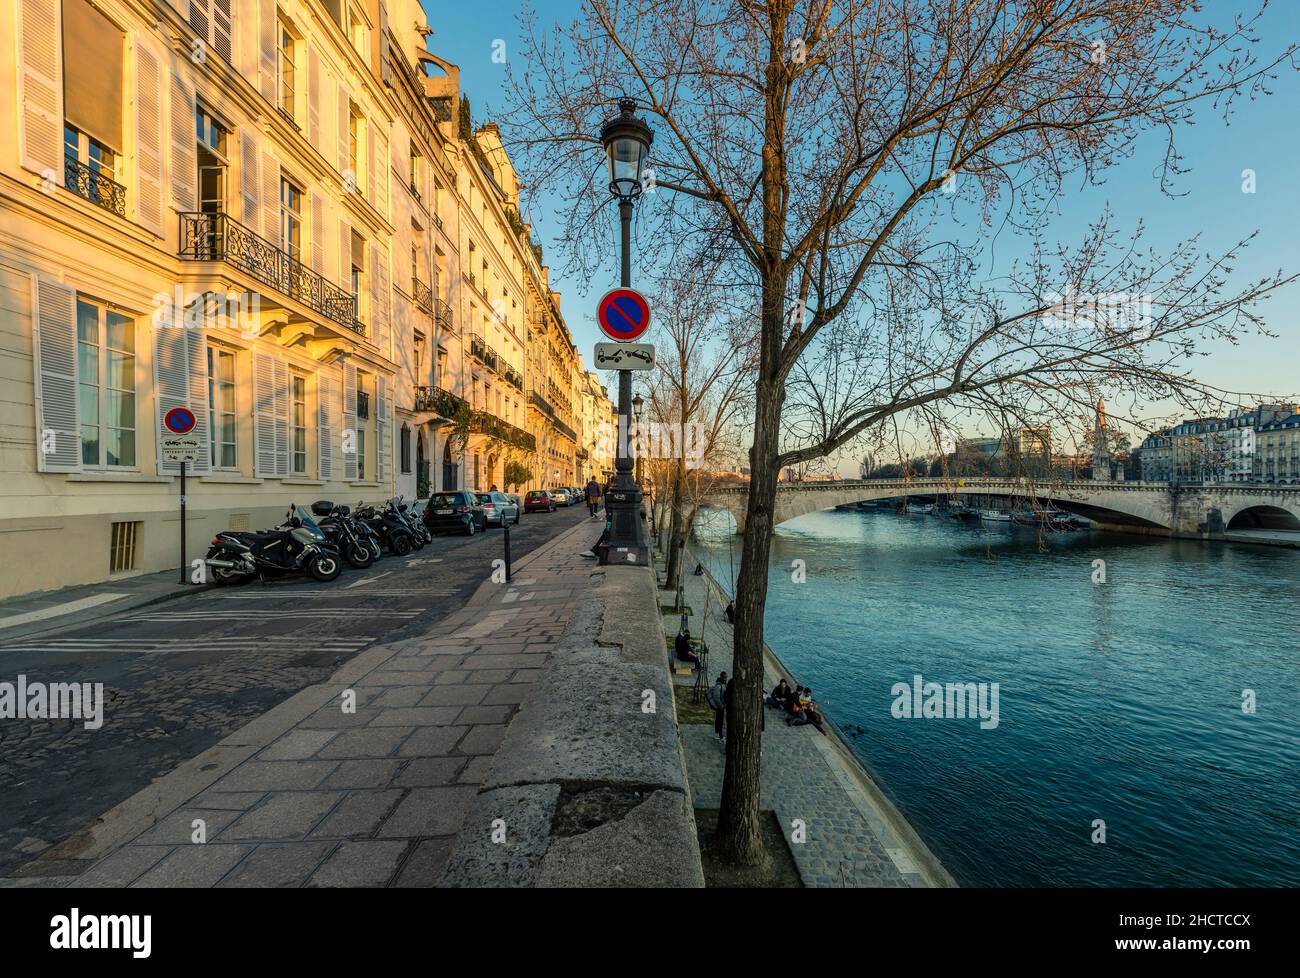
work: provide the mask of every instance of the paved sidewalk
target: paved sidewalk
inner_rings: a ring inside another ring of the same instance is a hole
[[[767,710],[762,745],[761,808],[774,811],[788,839],[795,819],[805,827],[806,842],[791,842],[790,849],[805,887],[921,887],[952,884],[927,872],[914,844],[896,830],[898,814],[886,809],[863,782],[870,779],[854,761],[840,754],[836,743],[812,726],[790,727],[776,710]],[[722,671],[732,673],[732,628],[721,616],[726,603],[714,592],[708,596],[708,615],[705,621],[707,578],[691,574],[695,561],[688,549],[684,563],[685,603],[692,608],[691,631],[695,639],[703,632],[709,648],[708,681]],[[681,736],[694,808],[718,809],[726,753],[711,724],[682,724]],[[680,623],[680,615],[663,615],[664,635],[675,636]],[[677,676],[677,695],[690,696],[694,676]],[[780,678],[770,660],[765,667],[764,687],[769,690]],[[673,595],[660,591],[662,603],[671,604]],[[797,677],[785,676],[794,686]]]
[[[16,885],[161,887],[426,886],[436,883],[511,721],[579,604],[594,563],[579,556],[598,536],[599,525],[581,523],[517,563],[512,584],[484,583],[466,605],[421,636],[370,648],[342,667],[328,682],[309,687],[156,782],[23,870],[28,879],[4,881]]]
[[[7,641],[50,630],[94,621],[101,617],[168,600],[206,589],[207,585],[183,585],[179,583],[179,570],[171,570],[34,593],[0,600],[0,641]]]

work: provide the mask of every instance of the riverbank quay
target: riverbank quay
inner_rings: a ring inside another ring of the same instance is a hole
[[[955,881],[861,765],[829,716],[825,736],[812,726],[786,726],[783,714],[768,709],[762,743],[760,805],[775,813],[805,887],[954,887]],[[692,612],[690,624],[693,639],[703,638],[708,645],[707,682],[712,682],[720,671],[732,672],[732,628],[722,615],[730,598],[706,570],[699,577],[690,572],[701,563],[688,547],[684,556],[683,599]],[[718,809],[726,754],[710,723],[682,724],[680,728],[692,803],[696,810]],[[764,687],[769,690],[783,677],[793,686],[803,681],[787,669],[770,647],[765,647]],[[671,612],[674,593],[660,591],[664,640],[670,644],[680,625],[680,615]],[[691,697],[694,675],[675,675],[678,696]]]
[[[642,631],[655,603],[650,572],[609,582],[581,552],[591,546],[599,530],[584,521],[515,563],[512,583],[484,581],[465,604],[420,635],[370,647],[339,668],[329,680],[306,688],[94,820],[92,824],[22,868],[5,886],[102,887],[417,887],[438,885],[465,835],[487,834],[511,860],[535,860],[537,885],[658,884],[700,876],[675,733],[639,738],[621,748],[627,755],[659,744],[667,754],[661,780],[678,782],[677,836],[691,836],[692,846],[669,858],[662,841],[673,816],[671,790],[644,799],[656,818],[625,799],[596,827],[580,819],[556,820],[558,835],[516,821],[480,822],[475,814],[498,763],[508,751],[569,751],[567,774],[600,788],[599,776],[611,770],[595,748],[610,749],[609,727],[585,728],[588,749],[574,742],[575,731],[530,726],[530,736],[508,738],[561,648],[596,647],[611,660],[591,671],[617,690],[623,650],[604,644],[621,637],[620,624],[591,613],[593,593],[614,609],[640,595]],[[557,808],[581,792],[568,780],[554,783]],[[658,657],[661,692],[671,714],[666,664]],[[628,675],[621,684],[642,693],[650,675]],[[619,852],[626,873],[617,875],[609,851]],[[639,875],[653,847],[659,865]],[[644,839],[647,820],[657,822],[655,840]],[[454,881],[474,883],[461,869]],[[533,849],[519,850],[526,836]]]

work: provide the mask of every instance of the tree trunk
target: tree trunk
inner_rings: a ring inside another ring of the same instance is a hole
[[[675,467],[671,504],[671,523],[666,568],[665,589],[675,592],[680,585],[682,556],[684,547],[686,529],[683,524],[682,499],[684,492],[684,461],[679,459]]]
[[[724,857],[740,865],[758,865],[766,860],[759,819],[763,659],[763,617],[768,581],[768,562],[773,526],[777,476],[776,461],[782,395],[779,381],[764,379],[758,385],[753,447],[751,451],[751,477],[740,566],[735,587],[735,609],[732,701],[728,713],[726,761],[716,843]]]

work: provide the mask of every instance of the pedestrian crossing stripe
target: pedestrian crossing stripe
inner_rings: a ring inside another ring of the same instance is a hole
[[[349,608],[312,608],[299,611],[291,610],[257,609],[202,610],[169,612],[158,612],[126,617],[125,621],[170,622],[203,621],[280,620],[310,618],[336,620],[349,620],[365,613],[365,609]],[[409,619],[423,613],[425,609],[403,610],[384,609],[378,612],[388,619]]]

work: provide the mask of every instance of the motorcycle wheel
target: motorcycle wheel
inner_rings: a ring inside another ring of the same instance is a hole
[[[252,575],[237,572],[227,568],[210,567],[214,583],[221,585],[239,585],[247,583],[252,579]]]
[[[422,533],[413,533],[411,536],[411,545],[413,550],[422,550],[426,544],[426,542]]]
[[[318,581],[325,582],[333,581],[340,575],[342,568],[341,562],[336,557],[326,554],[316,554],[307,561],[307,569],[310,575]]]
[[[396,533],[389,536],[389,548],[392,553],[398,556],[407,556],[411,551],[412,547],[412,543],[410,535],[405,533]]]
[[[349,547],[344,553],[344,557],[348,564],[357,569],[364,569],[374,563],[375,557],[372,551],[365,545],[359,544],[354,547]]]

